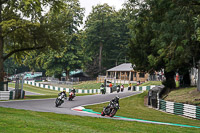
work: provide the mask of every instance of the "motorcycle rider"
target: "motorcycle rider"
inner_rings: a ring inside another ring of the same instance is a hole
[[[121,87],[121,91],[122,93],[124,89],[124,85],[122,83]]]
[[[70,91],[73,92],[73,96],[75,97],[76,90],[74,88]]]
[[[116,97],[111,100],[109,104],[106,108],[106,109],[111,107],[111,105],[113,105],[117,103],[118,103],[119,106],[119,96],[117,95]]]
[[[117,88],[117,93],[121,92],[120,91],[120,85],[118,83]]]
[[[101,93],[104,94],[105,94],[105,90],[103,82],[100,87]]]
[[[110,104],[114,104],[118,103],[119,105],[119,96],[118,95],[110,101]]]
[[[57,95],[59,96],[64,95],[65,100],[67,98],[66,91],[64,90]],[[62,99],[62,104],[64,102]]]

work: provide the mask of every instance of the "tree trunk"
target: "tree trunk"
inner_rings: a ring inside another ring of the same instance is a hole
[[[4,61],[3,56],[3,52],[4,46],[3,41],[2,30],[2,26],[0,25],[0,82],[3,82],[4,80],[4,72],[3,63]],[[0,5],[0,24],[2,22],[1,12],[2,10],[2,5]]]
[[[179,71],[179,86],[182,87],[187,87],[191,85],[190,74],[189,70],[187,69],[189,68],[184,67],[186,68],[181,68]]]
[[[173,71],[169,72],[165,72],[166,81],[162,84],[166,86],[165,87],[172,89],[175,89],[176,87],[175,78],[174,80],[175,72]]]
[[[99,73],[101,73],[101,67],[102,57],[102,53],[103,45],[104,44],[100,43],[99,54]]]
[[[69,79],[69,72],[66,68],[66,81],[70,80]]]
[[[198,78],[197,87],[197,91],[199,91],[200,93],[200,61],[198,61]]]

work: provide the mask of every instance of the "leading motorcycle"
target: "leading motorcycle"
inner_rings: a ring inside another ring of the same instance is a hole
[[[64,104],[64,99],[66,99],[65,95],[62,93],[61,95],[56,98],[55,105],[57,107],[61,105],[63,102]]]
[[[119,108],[120,108],[118,103],[114,103],[112,102],[106,107],[104,107],[102,113],[101,111],[101,116],[103,116],[107,115],[111,117],[113,117],[116,113]]]

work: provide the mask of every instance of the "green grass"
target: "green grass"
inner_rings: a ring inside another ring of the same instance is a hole
[[[42,99],[51,98],[55,98],[59,95],[57,94],[61,92],[60,91],[52,90],[44,88],[42,88],[30,85],[24,84],[23,87],[24,90],[27,91],[38,93],[42,94],[44,95],[25,95],[25,99]],[[92,95],[94,94],[78,94],[77,92],[76,96]],[[14,88],[15,86],[15,84],[13,83],[9,83],[9,87],[10,87]]]
[[[162,85],[162,82],[160,81],[150,81],[146,82],[138,86],[145,86],[158,85]]]
[[[179,116],[171,114],[169,114],[149,108],[144,105],[144,98],[147,94],[147,92],[144,92],[144,93],[126,98],[120,100],[120,111],[119,109],[116,115],[125,117],[141,119],[155,121],[172,123],[181,124],[187,125],[200,126],[200,122],[199,120],[195,120],[189,119]],[[91,109],[97,112],[101,112],[103,107],[108,105],[108,103],[105,103],[103,104],[94,105],[90,106],[86,106],[87,109]]]
[[[72,86],[76,89],[100,89],[100,87],[102,83],[96,83],[96,81],[86,81],[88,82],[83,82],[79,84],[75,85]]]
[[[179,88],[171,91],[165,99],[165,100],[170,101],[182,103],[185,103],[192,104],[200,106],[200,92],[198,92],[196,87],[188,87],[186,88]],[[196,99],[198,100],[195,100]]]
[[[103,83],[98,83],[95,81],[85,81],[81,82],[77,84],[69,85],[61,84],[51,83],[51,84],[47,82],[45,84],[51,85],[54,86],[66,88],[70,88],[74,87],[76,89],[100,89],[100,85]]]
[[[59,87],[67,88],[71,88],[74,87],[76,89],[100,89],[100,87],[102,83],[98,83],[95,81],[84,81],[77,84],[71,85],[56,84],[51,84],[51,85]],[[124,84],[124,87],[128,87],[128,84]],[[135,85],[137,84],[133,84],[131,85]],[[117,83],[116,85],[118,85]],[[48,82],[47,83],[48,85]]]
[[[132,132],[141,133],[153,133],[157,132],[164,133],[177,133],[188,132],[195,133],[199,132],[199,129],[191,128],[185,128],[172,126],[160,125],[149,124],[136,122],[122,121],[110,119],[97,118],[77,116],[61,114],[51,113],[37,112],[7,108],[1,108],[0,106],[0,132],[5,133],[36,133],[34,132],[41,133],[56,133],[60,132],[63,133],[67,132],[74,133],[95,133],[99,132],[126,133],[134,133]]]
[[[61,91],[52,90],[44,88],[42,88],[30,85],[24,84],[23,87],[24,90],[27,91],[38,93],[48,95],[55,95],[59,93]],[[10,87],[14,88],[15,86],[15,84],[13,83],[9,83],[9,87]]]

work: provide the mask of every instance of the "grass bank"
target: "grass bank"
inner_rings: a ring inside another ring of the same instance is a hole
[[[200,92],[198,92],[196,87],[189,87],[185,88],[179,88],[171,91],[168,95],[164,100],[176,102],[183,103],[191,104],[200,106]]]
[[[21,132],[32,133],[36,132],[39,133],[55,133],[60,132],[83,133],[105,132],[109,132],[116,133],[116,132],[123,133],[131,133],[135,132],[140,133],[146,132],[151,133],[160,132],[165,133],[174,132],[172,133],[193,132],[199,132],[199,129],[191,128],[184,128],[172,126],[160,125],[149,124],[136,122],[121,121],[117,120],[109,119],[96,118],[86,117],[67,115],[51,113],[37,112],[21,110],[19,110],[8,108],[1,108],[0,106],[0,132],[7,133],[23,133]]]
[[[169,114],[159,111],[155,110],[144,105],[144,98],[147,94],[147,92],[145,92],[143,93],[135,96],[127,97],[129,98],[120,99],[120,111],[119,109],[116,115],[118,116],[122,116],[132,118],[142,119],[147,120],[163,122],[174,123],[188,125],[198,126],[200,125],[200,121],[198,120],[194,120],[171,114]],[[94,105],[90,106],[86,106],[87,109],[91,109],[97,112],[101,112],[103,107],[108,105],[108,103],[105,103],[103,104]]]
[[[58,97],[58,93],[60,93],[60,91],[52,90],[44,88],[42,88],[38,87],[25,84],[24,83],[23,88],[25,91],[28,91],[37,93],[42,94],[44,95],[25,95],[25,99],[43,99],[50,98],[54,98]],[[13,83],[9,83],[9,87],[10,87],[14,88],[15,86],[15,84]],[[93,95],[91,94],[76,94],[76,96]]]
[[[60,84],[52,83],[45,82],[45,84],[51,85],[59,87],[68,88],[83,89],[100,89],[100,87],[102,83],[98,83],[95,81],[84,81],[77,84],[69,85]],[[128,84],[124,84],[124,87],[128,87]],[[135,85],[137,84],[133,84],[131,85]],[[118,85],[117,83],[116,85]],[[120,83],[119,85],[121,85]]]
[[[27,91],[38,93],[46,95],[56,95],[61,91],[52,90],[44,88],[42,88],[30,85],[24,84],[23,87],[24,90]],[[9,87],[10,87],[14,88],[15,86],[15,84],[13,83],[9,83]]]
[[[158,85],[162,85],[162,82],[160,81],[150,81],[146,82],[138,86],[145,86]]]

